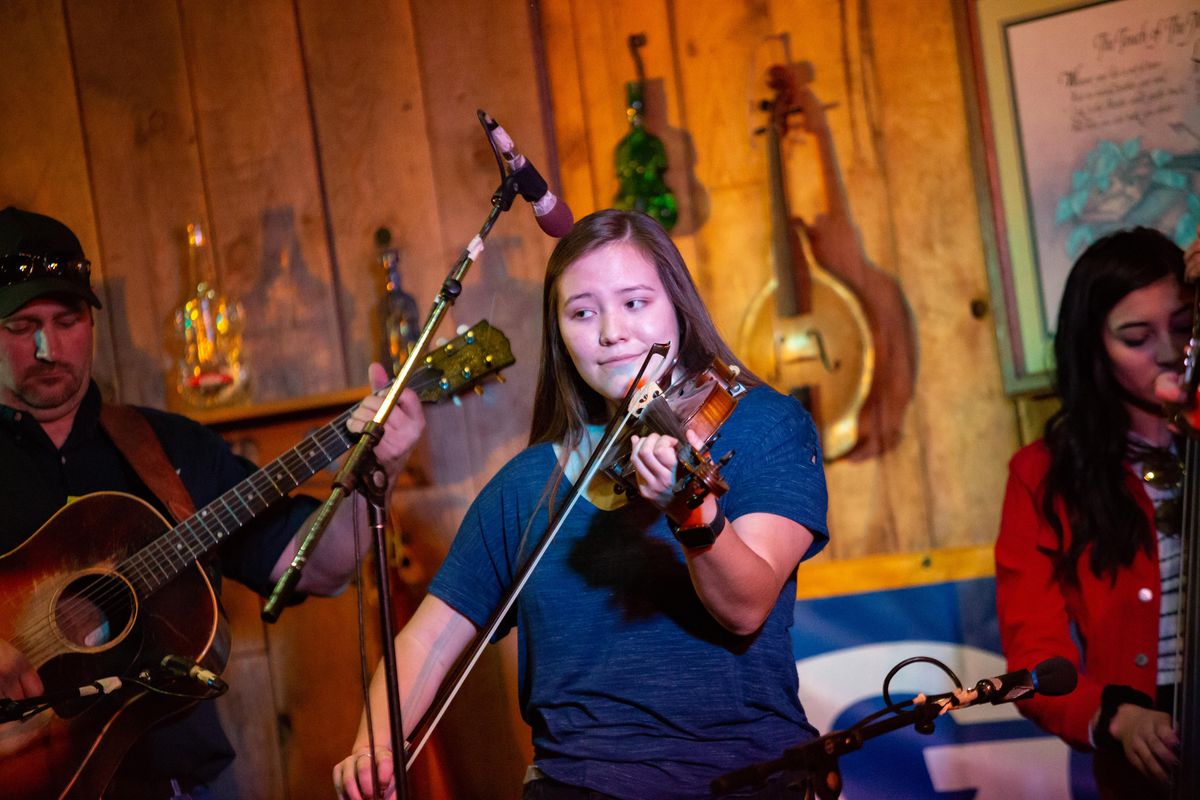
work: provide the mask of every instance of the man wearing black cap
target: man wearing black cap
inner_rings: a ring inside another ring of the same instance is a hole
[[[102,306],[90,283],[90,264],[72,230],[53,218],[10,207],[0,211],[0,509],[0,553],[7,553],[25,542],[61,507],[73,499],[99,491],[121,491],[140,497],[168,515],[165,501],[149,486],[101,421],[102,399],[91,377],[94,320],[92,311]],[[203,702],[185,716],[159,726],[135,745],[106,797],[236,797],[227,766],[234,757],[211,702]],[[299,495],[284,500],[221,545],[214,560],[204,566],[218,589],[221,576],[232,577],[265,595],[286,568],[318,502]],[[252,464],[234,456],[216,434],[181,416],[138,408],[196,508],[202,508],[256,470]],[[299,592],[331,595],[341,590],[352,575],[356,557],[352,532],[353,504],[342,505],[303,574]],[[422,411],[414,394],[406,390],[374,453],[390,480],[396,476],[423,427]],[[27,657],[11,644],[0,639],[0,698],[21,699],[43,693],[34,653]],[[358,431],[379,406],[372,396],[356,411],[349,427]],[[372,364],[371,381],[377,386],[387,379],[381,367]],[[6,729],[18,723],[0,726],[0,746]]]

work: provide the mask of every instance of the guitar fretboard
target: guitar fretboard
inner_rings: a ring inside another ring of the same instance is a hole
[[[129,557],[119,565],[119,571],[134,584],[140,594],[149,595],[168,583],[208,552],[349,449],[355,438],[344,426],[352,414],[353,407],[327,425],[307,437],[295,446],[224,493],[183,522]]]
[[[345,428],[357,404],[227,491],[175,527],[121,562],[117,568],[143,597],[163,587],[204,555],[349,449],[358,437]],[[515,362],[505,335],[483,320],[425,357],[424,364],[411,374],[408,386],[425,402],[437,402],[471,386],[484,377]],[[388,386],[377,390],[376,396],[387,394]]]

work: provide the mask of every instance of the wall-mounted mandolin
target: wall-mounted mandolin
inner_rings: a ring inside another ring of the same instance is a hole
[[[813,414],[820,432],[826,460],[875,457],[899,441],[904,410],[912,397],[915,362],[915,336],[911,318],[897,282],[870,263],[864,254],[843,184],[823,105],[810,88],[814,70],[806,61],[770,67],[767,82],[775,95],[762,106],[770,116],[765,127],[771,199],[771,247],[774,275],[754,297],[740,327],[738,349],[750,367],[779,390],[800,397]],[[827,209],[808,222],[792,214],[787,196],[783,144],[795,121],[817,142]]]

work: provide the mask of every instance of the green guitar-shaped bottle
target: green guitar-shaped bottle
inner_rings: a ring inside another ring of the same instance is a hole
[[[644,128],[643,120],[645,75],[638,49],[646,43],[645,34],[636,34],[629,37],[629,45],[637,70],[637,80],[626,84],[627,108],[630,130],[617,145],[615,152],[615,164],[619,187],[613,203],[617,209],[642,211],[655,219],[669,231],[677,221],[678,209],[675,197],[665,182],[664,176],[668,166],[666,152],[663,141]]]

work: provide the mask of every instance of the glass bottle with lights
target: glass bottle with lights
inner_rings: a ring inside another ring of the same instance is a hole
[[[171,314],[172,364],[169,381],[177,399],[184,408],[203,409],[235,404],[249,399],[249,379],[242,344],[244,314],[240,302],[226,295],[220,288],[210,244],[201,223],[188,223],[184,269],[186,273],[185,297]]]
[[[385,292],[379,301],[377,313],[381,328],[380,359],[393,377],[397,374],[419,336],[422,322],[419,316],[415,299],[402,288],[399,250],[392,245],[392,234],[388,228],[382,227],[376,231],[377,262],[382,269],[385,279]]]

